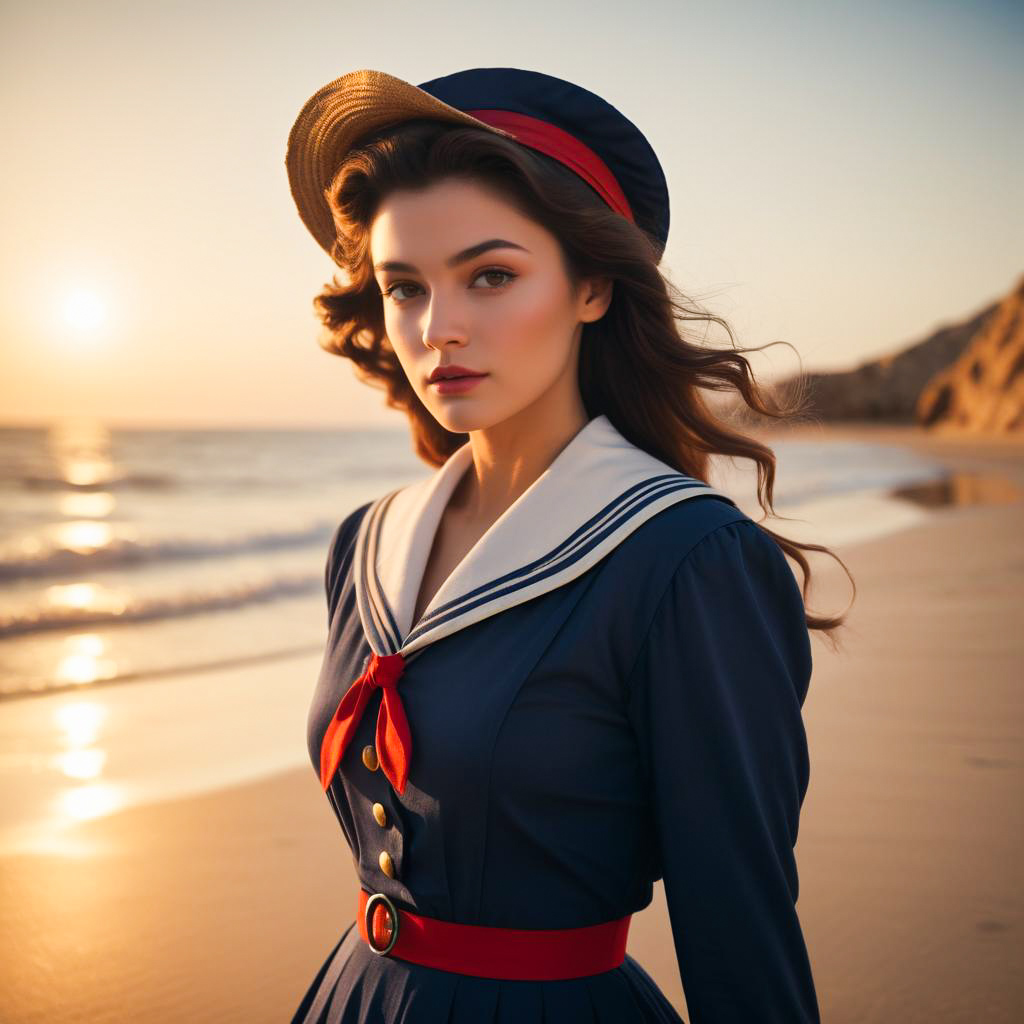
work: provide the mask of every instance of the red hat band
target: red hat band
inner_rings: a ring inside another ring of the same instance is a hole
[[[521,143],[561,162],[594,188],[610,207],[635,224],[633,213],[624,193],[608,166],[595,152],[574,136],[553,124],[524,114],[498,109],[472,109],[465,112],[490,125],[511,133]]]

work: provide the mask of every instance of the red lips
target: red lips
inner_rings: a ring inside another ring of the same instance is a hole
[[[487,374],[454,364],[447,364],[441,366],[435,367],[428,378],[428,381],[432,383],[441,379],[448,379],[464,377],[475,377],[484,376]]]

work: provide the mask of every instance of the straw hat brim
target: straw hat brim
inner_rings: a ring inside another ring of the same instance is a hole
[[[289,134],[285,160],[291,191],[301,219],[321,247],[331,256],[335,239],[335,224],[326,196],[344,157],[359,139],[379,129],[415,118],[424,117],[479,127],[510,138],[515,137],[449,105],[407,82],[383,72],[371,70],[357,70],[343,75],[319,89],[303,106]]]

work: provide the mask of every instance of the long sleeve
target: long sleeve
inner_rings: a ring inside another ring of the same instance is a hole
[[[809,759],[801,708],[811,679],[811,650],[800,589],[780,547],[750,519],[716,527],[692,548],[676,569],[657,606],[628,681],[628,707],[649,782],[659,861],[670,915],[672,933],[691,1024],[817,1024],[820,1019],[809,959],[796,909],[798,879],[795,852],[799,814],[809,779]]]

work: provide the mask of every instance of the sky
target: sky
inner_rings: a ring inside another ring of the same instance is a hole
[[[416,84],[466,67],[516,66],[572,80],[609,100],[648,136],[665,170],[671,196],[671,227],[662,269],[686,295],[729,323],[742,347],[785,341],[750,359],[768,380],[797,371],[845,368],[905,346],[1003,296],[1024,270],[1024,6],[1011,2],[664,2],[588,0],[424,3],[276,2],[11,2],[0,6],[0,106],[5,142],[0,187],[0,423],[45,424],[61,418],[96,417],[113,426],[399,426],[403,415],[384,406],[383,393],[357,381],[348,362],[322,350],[312,299],[338,270],[305,229],[294,207],[283,162],[288,131],[304,102],[325,83],[358,67],[382,70]],[[708,342],[729,344],[720,330]]]

